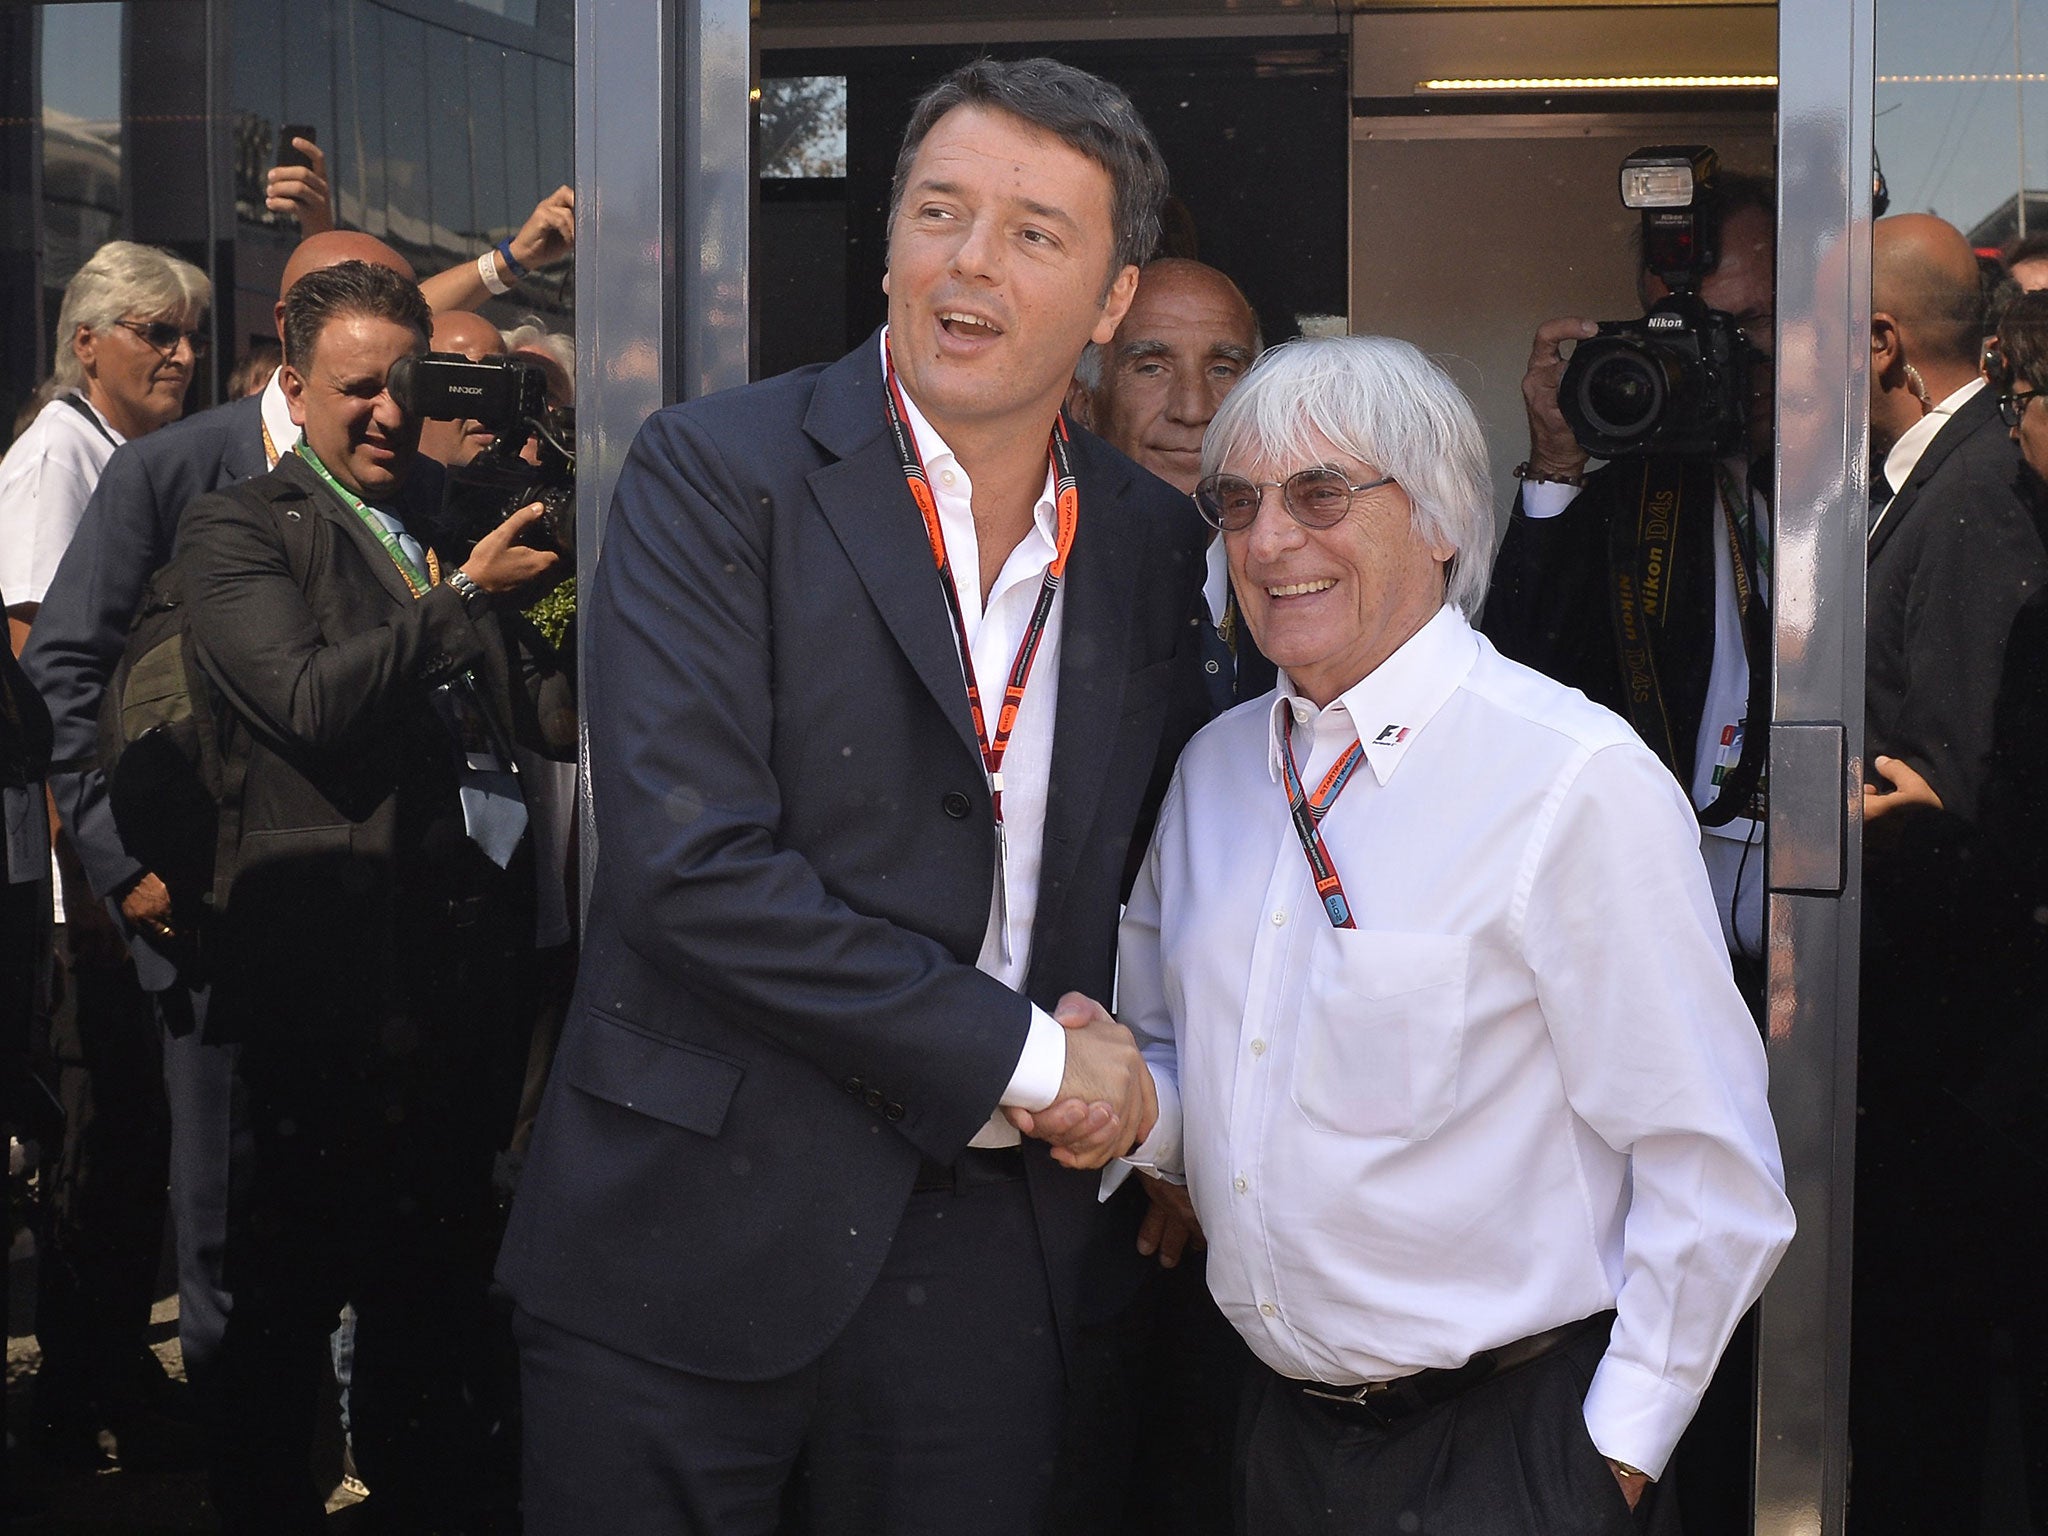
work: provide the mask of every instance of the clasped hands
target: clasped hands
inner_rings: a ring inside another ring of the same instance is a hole
[[[1004,1114],[1020,1132],[1051,1143],[1053,1160],[1074,1169],[1096,1169],[1125,1154],[1144,1140],[1157,1120],[1158,1106],[1151,1074],[1129,1030],[1117,1022],[1101,1004],[1076,991],[1061,997],[1052,1015],[1067,1032],[1065,1070],[1057,1100],[1043,1110],[1004,1109]]]

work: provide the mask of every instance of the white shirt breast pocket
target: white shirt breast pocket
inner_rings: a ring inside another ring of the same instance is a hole
[[[1333,1134],[1425,1140],[1441,1126],[1454,1108],[1464,1032],[1469,937],[1321,928],[1313,938],[1301,1008],[1292,1093],[1296,1106],[1315,1129]]]

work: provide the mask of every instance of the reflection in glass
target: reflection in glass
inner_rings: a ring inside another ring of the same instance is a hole
[[[416,20],[387,10],[382,16],[382,120],[384,128],[386,191],[390,237],[416,265],[425,265],[433,242],[429,194],[426,53],[427,26]]]
[[[762,80],[759,108],[759,174],[766,179],[842,177],[846,175],[847,149],[847,82],[843,76],[812,76]]]
[[[427,71],[424,93],[417,99],[427,131],[427,166],[431,189],[432,243],[436,249],[435,264],[445,264],[473,251],[479,240],[469,136],[469,98],[464,39],[436,26],[427,30]]]

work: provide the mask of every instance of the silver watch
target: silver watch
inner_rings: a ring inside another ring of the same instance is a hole
[[[473,616],[479,614],[488,606],[489,594],[462,570],[458,569],[446,577],[446,584],[458,593],[463,602],[466,612]]]

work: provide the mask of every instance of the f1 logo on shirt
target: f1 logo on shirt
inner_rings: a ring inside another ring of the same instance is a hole
[[[1375,737],[1373,745],[1394,745],[1402,743],[1410,733],[1410,728],[1399,725],[1389,724]]]

